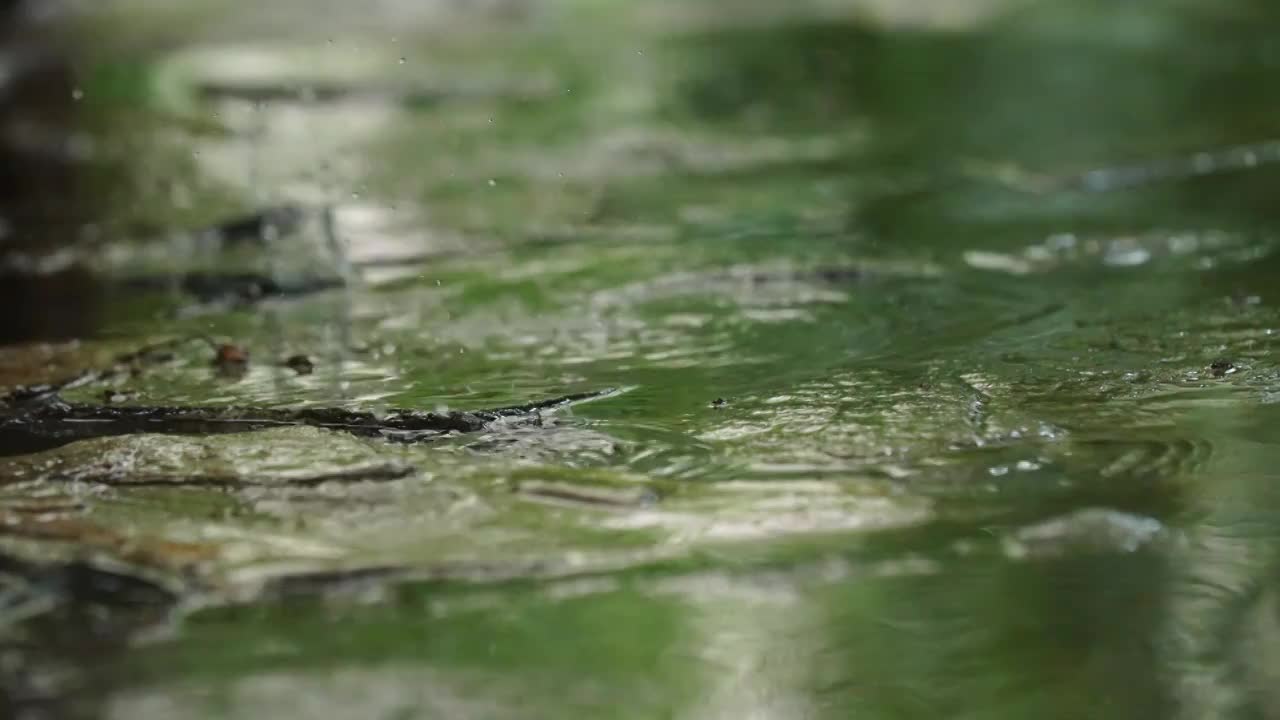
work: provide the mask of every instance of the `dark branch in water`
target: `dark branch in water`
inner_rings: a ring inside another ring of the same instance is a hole
[[[414,472],[414,466],[398,463],[384,463],[371,466],[360,466],[345,470],[294,476],[276,476],[197,474],[80,474],[74,475],[75,481],[123,487],[184,487],[237,488],[257,486],[278,487],[311,487],[328,483],[350,483],[366,481],[390,481],[407,477]]]
[[[181,283],[183,291],[200,301],[207,303],[222,300],[249,302],[267,298],[286,298],[299,297],[342,287],[344,283],[340,279],[326,277],[304,278],[288,281],[250,273],[236,274],[190,273],[183,276]]]
[[[308,296],[313,294],[344,287],[342,279],[326,277],[300,278],[288,280],[275,278],[263,274],[243,273],[190,272],[175,278],[163,275],[126,277],[118,282],[119,286],[130,291],[161,291],[176,287],[202,304],[225,302],[249,304],[265,299],[284,299]]]
[[[81,439],[143,433],[176,434],[204,434],[245,432],[283,426],[307,426],[347,432],[356,435],[409,443],[431,440],[447,434],[476,432],[501,419],[514,419],[536,424],[541,420],[540,411],[610,395],[612,390],[572,394],[520,405],[473,411],[432,412],[412,410],[397,410],[382,414],[333,408],[288,409],[241,407],[164,407],[69,404],[52,394],[10,406],[0,417],[0,455],[22,454],[52,448]]]

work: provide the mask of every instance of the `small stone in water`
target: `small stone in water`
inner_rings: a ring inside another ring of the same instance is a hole
[[[308,356],[303,354],[296,354],[289,357],[284,361],[284,365],[300,375],[307,375],[312,373],[314,369],[314,364]]]
[[[1209,368],[1213,376],[1219,378],[1237,372],[1238,369],[1229,359],[1221,358],[1214,361],[1210,364]]]

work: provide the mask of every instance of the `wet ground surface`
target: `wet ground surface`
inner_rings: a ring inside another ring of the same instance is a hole
[[[890,3],[717,4],[549,2],[278,4],[262,9],[120,0],[67,5],[9,43],[0,136],[6,154],[0,264],[7,307],[0,373],[0,702],[11,717],[536,718],[1280,717],[1276,410],[1280,392],[1275,191],[1280,165],[1280,15],[1265,2],[940,2],[907,12]]]

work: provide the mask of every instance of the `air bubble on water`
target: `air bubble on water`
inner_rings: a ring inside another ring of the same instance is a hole
[[[1113,267],[1130,267],[1145,264],[1151,257],[1151,253],[1145,248],[1127,243],[1114,243],[1109,245],[1103,258],[1103,264]]]
[[[1199,249],[1200,243],[1198,239],[1195,235],[1187,234],[1178,234],[1170,237],[1167,241],[1168,248],[1173,254],[1184,255],[1194,252]]]
[[[1055,233],[1047,238],[1045,243],[1050,249],[1060,252],[1070,250],[1075,248],[1078,241],[1076,235],[1069,233]]]

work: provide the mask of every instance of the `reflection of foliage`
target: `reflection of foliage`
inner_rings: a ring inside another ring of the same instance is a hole
[[[673,653],[689,629],[679,603],[586,580],[564,584],[565,598],[531,585],[511,584],[498,591],[452,589],[434,584],[401,590],[391,602],[343,611],[340,631],[335,631],[333,609],[323,602],[297,598],[253,611],[217,610],[194,616],[187,625],[185,643],[162,646],[127,665],[154,680],[203,680],[194,697],[197,718],[219,714],[205,703],[223,701],[249,714],[257,713],[264,698],[236,691],[252,685],[253,677],[281,673],[281,690],[327,698],[339,704],[350,701],[332,688],[328,679],[350,667],[372,666],[386,684],[365,680],[387,691],[377,703],[411,702],[410,710],[475,703],[490,709],[480,716],[550,719],[588,717],[644,718],[667,717],[699,693],[693,659]],[[359,712],[392,717],[362,706]],[[457,717],[455,709],[440,716]]]
[[[1276,696],[1276,675],[1280,660],[1280,615],[1276,579],[1280,561],[1280,538],[1275,521],[1277,497],[1271,477],[1244,473],[1233,478],[1221,477],[1215,485],[1201,490],[1204,517],[1189,530],[1187,540],[1173,556],[1176,568],[1161,645],[1166,654],[1167,676],[1178,703],[1178,718],[1229,717],[1275,717],[1280,708],[1280,696]],[[1227,472],[1250,452],[1243,450],[1220,463]]]
[[[884,38],[860,26],[814,24],[736,31],[723,31],[697,35],[677,41],[673,60],[674,94],[668,100],[670,113],[709,120],[747,120],[768,127],[820,126],[827,129],[847,121],[853,113],[860,112],[877,69],[874,63],[876,49]]]
[[[1162,694],[1155,682],[1153,650],[1144,640],[1156,623],[1162,568],[1146,553],[1134,556],[1080,556],[1052,562],[1018,565],[999,559],[967,563],[937,576],[907,577],[841,587],[826,600],[831,619],[828,648],[818,663],[815,691],[833,711],[827,717],[909,718],[926,717],[979,718],[1116,718],[1161,717]]]

